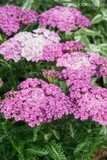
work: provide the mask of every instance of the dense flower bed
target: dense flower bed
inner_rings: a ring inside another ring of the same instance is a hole
[[[65,115],[74,115],[75,118],[79,118],[82,120],[86,120],[90,118],[94,121],[98,122],[103,125],[107,125],[107,115],[106,117],[107,109],[106,105],[107,103],[107,89],[99,86],[95,86],[91,83],[92,78],[99,78],[107,76],[107,72],[106,63],[107,59],[101,56],[97,53],[87,52],[86,54],[84,50],[85,46],[79,42],[71,40],[70,41],[62,42],[60,35],[56,32],[42,27],[39,27],[31,32],[24,31],[13,35],[15,33],[20,29],[23,24],[27,25],[38,21],[41,25],[45,27],[50,26],[54,27],[62,31],[70,31],[85,27],[90,27],[91,23],[89,19],[83,15],[78,9],[72,8],[57,6],[41,14],[39,14],[32,10],[21,10],[20,8],[13,6],[7,6],[3,7],[0,7],[0,27],[3,32],[9,36],[11,35],[11,38],[9,38],[0,45],[0,52],[3,56],[6,61],[13,60],[15,61],[12,63],[20,62],[23,58],[30,62],[37,63],[43,62],[44,64],[48,62],[50,63],[50,70],[44,70],[39,66],[40,71],[42,75],[48,83],[40,79],[30,77],[23,82],[21,82],[17,90],[12,90],[6,93],[4,100],[1,101],[0,108],[1,114],[2,112],[7,120],[13,118],[17,121],[25,121],[32,127],[41,123],[46,123],[54,120],[60,118]],[[54,84],[56,78],[58,82],[66,81],[65,86],[69,88],[66,94],[62,92],[59,84]],[[57,70],[52,70],[51,62],[54,62],[54,66]],[[36,73],[36,66],[34,69]]]
[[[88,0],[84,4],[82,0],[55,0],[15,0],[0,0],[0,160],[73,160],[91,160],[96,151],[100,151],[100,148],[105,149],[107,145],[107,62],[107,37],[106,33],[107,25],[107,12],[105,0]]]

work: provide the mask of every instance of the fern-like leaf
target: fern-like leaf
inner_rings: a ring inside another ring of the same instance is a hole
[[[44,148],[37,147],[33,147],[33,148],[26,149],[26,151],[28,154],[40,156],[44,156],[48,155],[48,150]]]
[[[64,154],[61,144],[58,144],[54,141],[50,143],[48,147],[50,157],[55,160],[67,160],[66,156]]]

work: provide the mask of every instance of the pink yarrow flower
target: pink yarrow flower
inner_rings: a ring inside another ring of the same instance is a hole
[[[67,84],[70,85],[75,82],[76,84],[79,80],[82,81],[87,82],[85,83],[91,82],[91,78],[96,76],[100,77],[102,76],[101,69],[103,65],[103,60],[105,59],[98,54],[96,53],[86,52],[88,53],[78,52],[74,52],[70,54],[68,53],[64,54],[63,56],[57,59],[57,66],[59,67],[63,67],[64,69],[62,71],[62,77],[67,80]]]
[[[60,87],[57,86],[53,84],[49,84],[42,80],[35,78],[29,78],[25,81],[20,83],[18,91],[11,91],[6,94],[6,98],[1,102],[0,107],[1,113],[3,113],[5,118],[8,119],[13,119],[16,121],[23,121],[27,122],[29,126],[34,127],[35,125],[39,125],[42,123],[47,123],[60,118],[65,115],[69,115],[70,103],[69,97],[68,97],[61,91]]]
[[[94,121],[99,123],[103,125],[107,125],[107,89],[105,88],[91,86],[90,84],[82,83],[80,85],[73,85],[70,89],[70,94],[72,105],[71,114],[73,114],[76,119],[81,119],[82,121],[86,120],[90,118]],[[79,84],[79,80],[78,83]]]
[[[0,8],[0,28],[5,34],[9,36],[13,34],[13,33],[17,33],[17,32],[22,26],[22,24],[26,24],[25,25],[29,24],[36,23],[36,22],[38,18],[38,13],[36,11],[30,10],[23,10],[20,8],[15,6],[9,5],[1,7]]]
[[[43,53],[44,60],[50,61],[54,61],[58,59],[59,58],[60,58],[65,54],[69,52],[70,53],[78,51],[82,51],[84,49],[84,45],[81,43],[76,41],[70,40],[72,41],[68,41],[61,43],[56,43],[52,45],[50,44],[45,46],[44,49],[44,55]]]
[[[59,6],[55,6],[57,7],[52,8],[47,11],[46,11],[41,14],[40,13],[39,19],[39,23],[44,26],[46,27],[47,26],[57,27],[60,31],[65,31],[67,32],[78,29],[79,28],[87,27],[91,26],[91,23],[89,19],[83,15],[82,14],[80,11],[75,8]]]

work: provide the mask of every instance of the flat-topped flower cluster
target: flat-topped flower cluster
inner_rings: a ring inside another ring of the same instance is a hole
[[[38,22],[39,23],[43,26],[49,26],[56,27],[62,31],[69,31],[77,29],[77,28],[86,27],[90,26],[91,24],[88,18],[83,15],[82,14],[80,11],[74,8],[71,8],[58,6],[52,9],[41,14],[39,14],[35,11],[31,10],[22,10],[21,8],[14,6],[9,5],[1,7],[0,8],[0,28],[3,32],[9,36],[18,31],[22,26],[22,25],[26,25]]]
[[[58,28],[59,30],[68,32],[72,30],[77,30],[75,29],[86,27],[91,26],[91,24],[88,18],[81,14],[81,12],[75,8],[71,8],[59,6],[55,6],[57,7],[51,9],[47,11],[46,11],[39,16],[39,20],[40,24],[42,24],[44,26],[50,26]]]
[[[8,92],[5,96],[8,97],[6,98],[2,101],[1,110],[1,112],[5,114],[4,115],[6,119],[13,118],[17,121],[22,121],[22,120],[26,122],[32,127],[41,123],[51,122],[51,121],[59,118],[63,116],[64,115],[69,115],[70,103],[69,97],[68,97],[61,91],[60,87],[57,86],[53,84],[49,84],[43,81],[36,78],[28,78],[28,79],[20,84],[19,87],[18,91],[12,91]],[[10,96],[9,95],[13,96],[12,98],[8,98]]]
[[[43,29],[38,29],[33,31],[32,33],[30,32],[21,32],[17,34],[12,38],[11,38],[0,45],[0,51],[1,53],[7,61],[8,60],[12,59],[16,62],[20,60],[22,58],[26,58],[29,62],[29,60],[34,61],[36,62],[40,60],[44,60],[44,52],[43,50],[45,46],[50,44],[52,45],[59,42],[60,38],[57,33],[50,31],[46,29],[42,28]]]
[[[96,53],[89,52],[85,53],[85,46],[79,42],[73,40],[62,42],[60,37],[57,32],[49,30],[48,26],[59,29],[61,31],[71,31],[76,29],[90,26],[91,24],[90,20],[81,13],[81,12],[74,8],[65,7],[57,6],[41,14],[31,10],[21,10],[20,8],[13,6],[0,7],[0,16],[2,17],[0,20],[0,27],[5,34],[10,35],[18,31],[22,24],[29,24],[34,23],[37,21],[43,26],[36,29],[31,32],[24,31],[18,33],[7,40],[0,45],[0,52],[3,56],[6,61],[12,60],[16,62],[20,61],[23,58],[34,63],[42,62],[46,63],[47,60],[51,64],[54,60],[56,70],[52,68],[42,70],[43,76],[47,79],[48,83],[43,80],[36,78],[29,78],[24,81],[20,83],[17,90],[13,90],[6,93],[4,100],[1,101],[0,108],[1,114],[2,112],[7,120],[12,118],[16,121],[25,121],[32,127],[58,119],[65,115],[74,115],[75,119],[79,118],[82,120],[86,120],[90,118],[94,121],[98,122],[103,125],[107,125],[107,89],[100,86],[95,86],[92,82],[92,78],[96,78],[107,77],[107,58],[105,58]],[[61,82],[61,81],[65,81],[68,89],[67,95],[61,90],[60,85],[58,86],[55,84],[49,84],[55,79]],[[10,29],[7,23],[11,25]],[[9,15],[10,19],[6,17]]]
[[[5,34],[9,36],[12,35],[12,34],[17,32],[22,26],[22,25],[26,25],[34,23],[37,21],[38,13],[36,11],[30,10],[22,10],[21,8],[14,6],[2,6],[4,7],[0,7],[0,28]]]

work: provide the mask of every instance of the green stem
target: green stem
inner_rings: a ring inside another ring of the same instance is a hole
[[[8,64],[8,69],[9,67],[10,74],[12,81],[12,87],[14,90],[17,86],[16,83],[13,72],[12,67],[12,65],[10,64]]]

